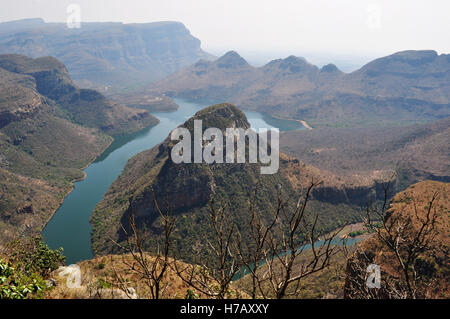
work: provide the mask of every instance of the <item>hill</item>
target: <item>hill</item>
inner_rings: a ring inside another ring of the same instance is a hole
[[[252,67],[235,52],[231,51],[215,61],[200,61],[152,85],[148,90],[155,93],[163,93],[192,100],[209,101],[228,101],[246,109],[255,110],[278,117],[304,120],[313,127],[356,127],[404,125],[410,123],[426,122],[450,116],[450,55],[443,54],[439,55],[434,51],[404,51],[372,61],[357,71],[348,74],[341,72],[335,65],[327,65],[320,69],[302,58],[291,56],[285,59],[274,60],[259,68]]]
[[[370,294],[372,298],[449,298],[448,282],[449,274],[448,250],[450,241],[449,226],[449,198],[450,184],[436,181],[424,181],[413,185],[404,191],[397,194],[393,199],[384,217],[384,226],[380,228],[380,236],[376,233],[369,238],[360,243],[357,250],[347,262],[345,293],[345,298],[367,298]],[[381,272],[379,289],[366,289],[364,281],[366,268],[370,264],[375,264],[379,266]]]
[[[81,28],[68,29],[65,23],[46,23],[41,19],[22,20],[0,23],[0,54],[7,54],[13,53],[26,55],[35,58],[45,56],[54,56],[67,66],[72,78],[81,86],[99,89],[125,87],[130,87],[160,79],[165,76],[193,63],[202,58],[208,58],[212,57],[200,49],[200,41],[191,35],[188,29],[182,23],[176,22],[161,22],[137,24],[128,24],[107,22],[103,23],[82,23]]]
[[[157,119],[151,116],[147,111],[134,109],[112,103],[96,91],[80,89],[73,84],[64,65],[54,58],[48,57],[33,59],[18,55],[0,55],[0,62],[0,235],[0,241],[4,243],[14,237],[23,234],[33,234],[40,231],[73,187],[71,182],[84,177],[83,169],[107,148],[112,141],[112,137],[106,134],[124,134],[157,123]]]
[[[114,135],[129,133],[157,123],[157,119],[152,116],[146,111],[131,108],[111,102],[95,90],[85,89],[79,89],[72,81],[65,66],[59,61],[52,57],[45,57],[34,59],[21,55],[0,55],[0,68],[4,70],[3,77],[9,79],[16,79],[15,83],[22,84],[25,80],[19,79],[20,75],[26,76],[27,80],[24,86],[28,89],[32,88],[40,95],[58,104],[72,122],[85,126],[99,128],[107,134]],[[20,94],[16,94],[11,97],[7,94],[14,91],[14,82],[7,80],[12,86],[4,87],[3,101],[5,106],[10,105],[8,99],[22,98]],[[8,116],[4,115],[4,119],[0,121],[6,121],[6,117],[12,117],[12,113],[8,111]]]
[[[169,157],[174,143],[168,139],[152,149],[138,154],[129,160],[123,172],[111,186],[103,199],[97,206],[90,219],[93,227],[92,244],[94,253],[98,255],[120,252],[111,240],[120,242],[125,240],[121,225],[127,227],[129,216],[134,215],[139,228],[146,235],[145,249],[151,251],[156,249],[155,239],[162,232],[159,215],[154,204],[153,191],[161,209],[165,211],[167,199],[170,205],[170,214],[177,216],[176,229],[174,236],[175,250],[186,261],[193,262],[198,258],[203,261],[207,261],[206,249],[201,249],[213,234],[209,221],[208,204],[213,198],[217,205],[221,203],[227,205],[227,216],[240,227],[239,231],[245,236],[249,235],[245,228],[249,218],[249,202],[258,186],[256,205],[263,213],[264,218],[270,217],[277,202],[277,191],[282,189],[282,194],[293,203],[299,192],[307,186],[311,179],[324,180],[323,184],[314,189],[310,210],[319,216],[320,231],[329,231],[337,226],[359,221],[359,205],[364,204],[370,199],[375,199],[379,197],[377,185],[387,178],[381,175],[374,178],[354,178],[342,179],[325,171],[321,171],[294,158],[280,154],[280,170],[272,175],[260,175],[260,163],[175,164]],[[203,120],[203,130],[209,127],[216,127],[223,130],[228,127],[250,128],[244,113],[231,104],[224,103],[208,107],[198,112],[181,126],[192,132],[194,120],[199,119]],[[349,187],[346,183],[349,179],[354,182]]]

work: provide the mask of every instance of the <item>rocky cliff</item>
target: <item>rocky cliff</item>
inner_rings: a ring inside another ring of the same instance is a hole
[[[209,54],[202,51],[199,40],[190,34],[189,30],[180,22],[162,22],[138,24],[108,23],[82,23],[81,28],[68,29],[65,23],[47,23],[39,19],[0,23],[0,53],[4,54],[11,53],[22,54],[35,58],[43,56],[54,56],[64,63],[70,72],[71,76],[76,82],[84,87],[98,88],[131,86],[142,83],[148,83],[163,77],[193,63],[202,58],[212,58]]]
[[[72,188],[72,181],[84,178],[83,169],[108,147],[112,140],[107,134],[124,134],[157,123],[156,118],[152,117],[147,111],[135,109],[112,103],[99,93],[92,90],[79,89],[71,80],[64,65],[54,58],[48,57],[33,59],[19,55],[0,55],[0,244],[18,236],[39,232]]]
[[[45,57],[34,59],[21,55],[0,55],[0,67],[3,71],[4,78],[9,78],[8,83],[12,83],[14,89],[19,85],[18,90],[23,90],[21,94],[16,93],[14,103],[18,103],[23,98],[34,99],[34,102],[27,102],[28,113],[32,109],[32,105],[41,97],[45,98],[52,103],[58,104],[68,115],[69,119],[79,124],[102,129],[105,133],[114,135],[132,132],[157,123],[157,119],[152,116],[146,111],[127,107],[110,101],[97,91],[78,88],[72,81],[64,64],[52,57]],[[11,90],[11,86],[4,85],[3,99],[12,99],[6,90]],[[13,117],[14,112],[21,113],[16,109],[12,110],[8,103],[10,121]],[[28,82],[24,86],[25,78]],[[15,79],[14,84],[11,80]]]

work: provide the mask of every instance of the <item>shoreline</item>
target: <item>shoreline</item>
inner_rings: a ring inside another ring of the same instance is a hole
[[[285,118],[280,116],[273,115],[266,112],[260,111],[250,108],[246,107],[242,107],[235,104],[239,109],[244,110],[251,111],[255,111],[265,115],[272,118],[280,120],[295,121],[301,123],[307,130],[311,130],[313,129],[305,120],[301,120],[289,118]],[[191,103],[195,103],[206,104],[208,107],[211,103],[213,104],[217,104],[216,102],[212,102],[197,100],[195,99],[176,97],[185,100]],[[169,97],[172,99],[173,101],[173,97]]]
[[[301,123],[306,129],[310,130],[314,129],[304,120],[301,120],[289,118],[286,118],[278,116],[273,115],[263,112],[265,114],[273,118],[281,120],[294,121]]]
[[[79,168],[82,172],[83,176],[79,178],[74,179],[70,181],[71,185],[71,189],[66,193],[59,203],[59,204],[55,211],[51,213],[51,214],[44,224],[42,228],[38,231],[40,235],[41,234],[47,225],[49,223],[56,213],[61,207],[66,197],[72,193],[75,188],[75,184],[84,181],[87,177],[87,173],[84,171],[101,156],[105,153],[114,142],[116,140],[114,136],[108,135],[112,138],[111,139],[107,146],[97,155],[85,165],[83,167]],[[142,129],[143,130],[147,128],[155,126],[159,124],[159,120],[158,118],[158,123],[154,125],[149,125]],[[130,135],[136,132],[131,132],[127,134],[122,135],[124,136]]]
[[[44,224],[42,228],[39,230],[39,234],[42,234],[43,231],[47,225],[49,223],[56,213],[61,207],[66,197],[72,193],[75,188],[75,183],[81,182],[87,178],[87,174],[85,170],[110,147],[114,141],[114,137],[113,136],[111,141],[105,148],[101,153],[96,156],[83,167],[79,169],[82,171],[83,175],[82,177],[70,181],[71,185],[71,189],[67,192],[66,193],[59,203],[58,207],[51,214]]]

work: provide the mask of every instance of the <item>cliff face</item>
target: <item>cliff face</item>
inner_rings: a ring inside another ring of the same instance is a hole
[[[450,243],[449,219],[450,201],[448,196],[450,189],[450,184],[432,181],[424,181],[413,185],[394,197],[386,214],[385,221],[387,227],[381,233],[384,238],[390,238],[387,232],[388,228],[395,239],[390,243],[399,246],[399,254],[405,263],[408,250],[417,249],[417,257],[410,266],[409,271],[410,280],[414,278],[414,272],[417,279],[411,286],[415,289],[417,298],[449,298],[448,278],[450,274],[448,269],[449,259],[448,251]],[[345,298],[367,298],[369,291],[374,298],[409,298],[405,275],[394,252],[376,233],[360,243],[355,253],[349,258],[347,265],[345,287]],[[367,276],[366,269],[369,264],[375,264],[381,267],[381,287],[377,289],[367,289],[365,282]],[[433,228],[423,227],[423,221],[435,218]],[[428,209],[434,195],[435,197],[431,211],[431,215],[427,215]]]
[[[365,174],[349,174],[345,176],[339,175],[327,170],[312,165],[284,153],[280,153],[281,164],[280,169],[283,176],[288,180],[295,189],[300,189],[305,188],[312,179],[316,181],[322,181],[322,183],[313,189],[311,194],[314,200],[335,205],[343,204],[364,207],[370,202],[384,199],[383,184],[389,181],[395,185],[397,177],[393,176],[393,171],[378,171]]]
[[[55,58],[45,57],[34,59],[21,55],[0,55],[0,67],[7,78],[21,77],[32,82],[23,88],[22,81],[16,80],[8,90],[13,90],[19,86],[21,91],[30,91],[13,95],[22,99],[29,98],[36,100],[40,97],[44,97],[52,102],[57,104],[68,113],[70,119],[79,124],[102,129],[108,134],[114,135],[132,132],[157,123],[157,119],[144,110],[134,109],[111,102],[97,91],[85,89],[79,89],[72,81],[65,66]],[[8,95],[5,89],[3,95],[5,100]],[[29,102],[27,109],[31,110]],[[4,115],[5,121],[8,117]]]
[[[60,204],[62,200],[72,187],[71,181],[84,177],[82,169],[102,153],[113,139],[104,133],[119,134],[134,131],[158,122],[147,111],[129,108],[110,102],[101,94],[93,90],[79,89],[72,81],[64,65],[54,58],[48,57],[33,59],[19,55],[0,55],[0,244],[20,235],[39,232]]]
[[[6,23],[1,23],[0,27],[2,35],[0,42],[0,53],[12,53],[23,54],[34,58],[42,56],[54,56],[63,62],[67,67],[73,79],[84,87],[117,86],[129,86],[139,83],[147,83],[161,78],[195,62],[202,58],[211,58],[200,47],[200,41],[191,35],[184,25],[178,22],[163,22],[140,24],[102,23],[82,23],[81,29],[68,29],[65,23],[46,23],[41,20],[22,20]]]
[[[404,190],[408,186],[423,180],[450,181],[450,160],[449,156],[450,122],[450,117],[448,118],[425,124],[385,128],[332,128],[282,132],[280,136],[280,143],[282,151],[322,170],[326,170],[340,177],[359,176],[361,180],[374,176],[375,181],[381,175],[391,175],[396,172],[396,191]],[[350,182],[346,182],[346,186],[350,186]]]

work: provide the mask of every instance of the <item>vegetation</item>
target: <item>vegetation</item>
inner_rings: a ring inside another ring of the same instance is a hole
[[[144,249],[152,253],[157,253],[156,240],[163,230],[163,222],[152,201],[154,191],[160,207],[164,207],[166,196],[170,198],[170,214],[177,217],[177,231],[173,233],[174,248],[182,260],[195,264],[203,260],[212,261],[211,254],[207,247],[206,241],[213,242],[214,230],[209,222],[210,209],[207,204],[215,197],[226,207],[230,218],[237,226],[237,231],[242,234],[244,240],[249,240],[248,223],[248,204],[258,186],[256,205],[265,221],[271,220],[271,214],[277,208],[278,190],[282,190],[282,200],[292,207],[296,204],[294,200],[302,190],[308,187],[307,181],[314,178],[319,180],[322,176],[309,167],[304,166],[298,161],[283,157],[279,173],[271,175],[260,175],[260,164],[238,164],[192,164],[176,165],[169,159],[171,143],[167,138],[163,143],[130,159],[121,175],[110,187],[103,200],[97,206],[91,217],[93,228],[92,242],[95,254],[117,253],[119,248],[110,241],[111,238],[122,244],[126,241],[119,224],[126,226],[131,215],[135,215],[137,227],[145,236]],[[360,221],[358,209],[347,202],[336,205],[326,201],[326,197],[315,192],[322,186],[317,186],[313,192],[309,209],[318,215],[318,233],[325,233],[345,224]],[[249,127],[244,114],[231,104],[219,104],[200,111],[182,125],[192,131],[194,119],[202,119],[205,127],[216,127],[224,129],[233,126],[245,128]],[[294,176],[302,180],[301,184]]]
[[[24,238],[8,243],[7,247],[1,254],[6,256],[6,259],[0,257],[0,299],[15,299],[38,298],[44,298],[50,287],[45,279],[48,279],[51,273],[63,264],[65,257],[62,256],[61,251],[56,250],[52,250],[44,243],[40,237]]]
[[[9,260],[11,262],[20,270],[27,274],[31,274],[36,273],[44,278],[48,278],[52,272],[60,267],[65,261],[62,249],[56,250],[50,249],[43,241],[42,237],[38,236],[33,237],[18,239],[8,243],[5,250]]]
[[[363,230],[357,230],[359,231],[350,232],[348,235],[348,236],[353,237],[353,238],[361,235],[365,233]]]
[[[396,195],[390,206],[387,200],[379,207],[370,205],[367,210],[366,228],[373,230],[373,236],[362,243],[348,261],[345,294],[346,298],[380,298],[407,299],[448,298],[449,294],[447,282],[450,275],[448,264],[449,225],[449,184],[429,181],[423,181]],[[366,282],[367,274],[366,269],[369,264],[375,264],[380,266],[381,272],[380,289],[371,289],[367,287]],[[382,221],[374,223],[374,218]],[[388,191],[388,185],[384,190]]]
[[[33,59],[18,55],[0,55],[0,245],[20,235],[31,235],[40,231],[73,187],[72,182],[84,178],[83,169],[108,147],[112,141],[112,137],[106,134],[127,133],[156,123],[156,119],[143,110],[130,109],[110,102],[96,91],[79,89],[72,82],[64,65],[54,58],[48,57]]]
[[[449,169],[450,165],[448,154],[449,150],[448,141],[450,137],[450,117],[432,123],[419,125],[385,128],[345,129],[317,129],[287,132],[283,132],[280,137],[280,146],[282,151],[320,169],[329,171],[336,175],[347,186],[357,183],[361,185],[371,183],[365,179],[377,179],[381,172],[388,176],[396,172],[396,180],[393,190],[400,191],[421,180],[430,179],[442,181],[450,181]],[[379,183],[379,198],[381,201],[383,196]]]
[[[355,246],[348,246],[346,252],[342,247],[330,259],[329,266],[322,270],[303,278],[299,284],[295,283],[289,284],[287,288],[287,298],[294,299],[340,299],[344,298],[344,289],[346,274],[346,267],[348,255],[354,251]],[[239,287],[242,292],[250,296],[253,289],[252,279],[249,274],[233,282],[233,287]],[[306,249],[293,265],[293,272],[298,274],[301,267],[306,263],[313,258],[313,252]],[[274,298],[273,292],[267,284],[261,285],[267,298]],[[265,265],[262,265],[258,272],[264,273],[267,270]]]
[[[42,296],[47,286],[45,281],[44,281],[38,276],[28,276],[15,269],[11,264],[4,261],[0,259],[0,299],[25,299],[31,296],[36,297]]]

